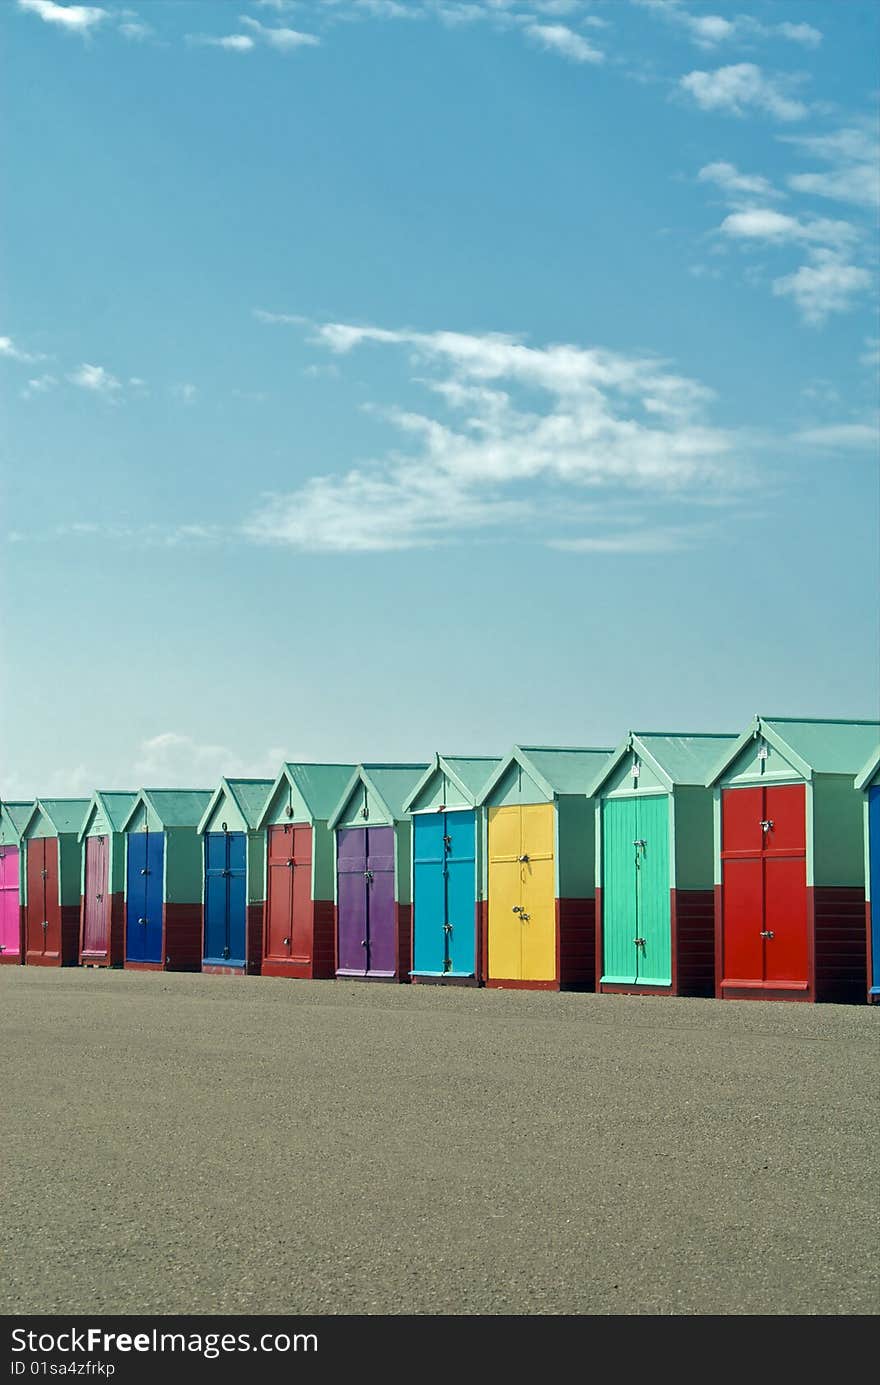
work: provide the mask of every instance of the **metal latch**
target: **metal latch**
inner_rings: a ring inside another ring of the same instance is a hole
[[[512,906],[512,911],[516,914],[521,914],[523,911],[522,906]]]
[[[47,880],[49,872],[46,867],[42,868],[40,873],[43,880]]]
[[[368,869],[363,872],[364,879],[370,883],[373,879],[373,872]]]
[[[638,937],[633,940],[635,946],[646,947],[646,938]]]
[[[530,858],[529,858],[528,854],[523,854],[518,857],[519,862],[528,862]]]
[[[451,835],[446,834],[443,838],[444,845],[447,850],[451,849],[452,839]]]
[[[774,938],[774,930],[760,930],[760,936],[771,939]]]
[[[759,824],[763,832],[766,833],[774,827],[774,820],[760,820]]]
[[[282,945],[289,946],[291,941],[290,937],[286,937],[282,939]]]
[[[41,924],[42,929],[47,929],[48,927],[48,922],[47,920],[43,920]]]
[[[453,930],[453,925],[447,922],[443,926],[443,930],[445,934],[450,934]]]
[[[645,839],[636,839],[632,844],[637,848],[646,849],[647,843]]]
[[[148,868],[144,867],[145,868],[141,868],[140,873],[143,876],[147,876],[150,872]]]

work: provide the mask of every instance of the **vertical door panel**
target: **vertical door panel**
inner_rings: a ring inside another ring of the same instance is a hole
[[[228,908],[229,904],[227,878],[228,845],[227,834],[220,831],[204,834],[205,874],[204,957],[215,963],[226,961],[228,942]]]
[[[300,825],[292,828],[292,865],[290,869],[292,877],[292,906],[293,910],[291,942],[291,956],[299,962],[309,964],[312,960],[313,943],[312,916],[312,885],[311,880],[312,858],[312,826]]]
[[[762,851],[764,846],[764,834],[759,824],[764,816],[763,788],[728,788],[722,791],[722,850],[726,853],[740,853],[751,854]]]
[[[127,853],[126,936],[126,960],[139,962],[145,959],[147,878],[145,874],[147,862],[147,833],[131,833],[127,841]]]
[[[146,837],[146,888],[145,893],[144,960],[150,962],[160,962],[164,961],[163,950],[164,857],[165,847],[165,832],[147,832]]]
[[[415,814],[413,821],[414,874],[413,881],[414,955],[414,972],[428,974],[440,974],[444,972],[446,956],[444,928],[446,921],[445,856],[445,815],[441,813]]]
[[[446,831],[446,955],[445,962],[448,973],[461,976],[475,976],[476,958],[475,927],[476,881],[476,842],[475,835],[476,815],[473,810],[451,812],[445,815]]]
[[[667,796],[652,795],[636,798],[636,839],[645,843],[638,849],[637,866],[637,935],[642,941],[636,948],[636,972],[638,981],[648,984],[672,985],[669,844],[669,800]]]
[[[876,988],[880,987],[880,786],[869,789],[868,802],[869,861],[872,936],[871,941],[872,975],[869,979],[869,986]]]
[[[267,839],[267,895],[266,958],[289,959],[291,952],[293,916],[293,869],[289,864],[293,857],[293,829],[290,824],[269,827]]]
[[[19,879],[20,857],[18,846],[0,846],[0,952],[17,956],[20,952],[20,912]]]
[[[636,948],[634,940],[638,935],[636,852],[635,841],[638,836],[635,800],[630,798],[617,799],[609,798],[602,802],[602,888],[601,911],[603,982],[633,984],[636,979]]]
[[[48,925],[45,931],[45,955],[61,958],[61,913],[59,867],[59,842],[57,838],[47,838],[44,843],[45,879],[45,916]]]
[[[774,857],[768,854],[764,861],[764,929],[773,935],[764,938],[764,977],[769,985],[775,982],[792,982],[806,984],[808,979],[807,899],[805,857]]]
[[[794,851],[806,854],[806,815],[805,784],[782,786],[766,786],[762,819],[770,824],[764,834],[763,849],[767,851]]]
[[[384,975],[393,975],[397,968],[395,891],[394,886],[394,827],[367,828],[367,904],[368,972]]]
[[[367,931],[367,893],[366,889],[367,851],[366,828],[337,829],[337,943],[338,969],[343,972],[366,973],[368,964]]]
[[[521,862],[522,880],[522,976],[525,981],[552,981],[557,975],[554,840],[555,809],[553,804],[522,805],[522,839],[521,854],[525,859]]]
[[[33,839],[28,842],[26,863],[27,883],[27,903],[25,917],[25,944],[27,953],[42,956],[46,950],[46,916],[45,839]]]
[[[763,953],[761,933],[763,926],[763,863],[760,855],[749,858],[726,860],[722,863],[723,880],[722,897],[722,972],[724,981],[742,980],[760,982],[763,978]]]
[[[83,904],[83,931],[82,950],[84,954],[105,955],[109,948],[108,850],[108,838],[103,835],[86,838],[85,889]]]
[[[521,980],[523,967],[521,910],[522,906],[522,885],[519,859],[521,843],[521,810],[519,806],[490,807],[488,820],[488,974],[490,979]]]

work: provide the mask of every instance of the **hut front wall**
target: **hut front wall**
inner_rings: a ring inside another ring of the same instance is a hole
[[[712,891],[714,879],[713,856],[713,796],[711,790],[696,786],[676,786],[673,796],[674,825],[671,846],[671,858],[673,865],[672,888],[685,891]]]
[[[337,828],[348,828],[374,826],[393,825],[391,820],[364,783],[360,782],[353,789],[345,805],[342,815],[336,823]]]
[[[266,833],[252,830],[247,833],[247,899],[249,905],[261,904],[265,899],[266,855]]]
[[[562,795],[557,800],[556,825],[556,897],[562,899],[593,899],[595,892],[595,810],[593,800],[580,795]]]
[[[204,828],[204,832],[249,832],[249,826],[236,802],[229,793],[224,790],[221,794]]]
[[[412,873],[411,869],[412,853],[412,833],[410,820],[399,820],[395,825],[395,897],[398,904],[409,907],[412,903]]]
[[[334,834],[329,829],[326,821],[317,820],[313,823],[312,846],[312,899],[318,901],[333,902],[335,893],[335,847]]]
[[[203,840],[193,827],[174,827],[166,830],[164,897],[166,904],[193,904],[201,902],[203,886]]]
[[[750,785],[771,781],[803,782],[804,775],[781,752],[760,737],[756,737],[742,749],[732,765],[728,766],[721,781],[723,786]],[[762,750],[767,752],[765,756],[760,755]]]
[[[552,801],[552,795],[548,795],[517,761],[509,765],[487,800],[488,805],[494,807],[520,805],[540,804]]]
[[[59,836],[59,893],[62,906],[79,908],[82,882],[82,862],[84,851],[75,834],[65,832]]]
[[[266,819],[266,825],[276,826],[291,823],[299,825],[312,822],[311,811],[297,786],[285,775],[284,779],[278,784],[272,796]]]
[[[863,888],[865,880],[864,852],[862,842],[862,807],[860,793],[854,789],[852,776],[822,774],[815,777],[813,789],[813,820],[814,840],[812,856],[812,878],[808,877],[808,883],[817,886],[847,886]]]
[[[636,790],[653,790],[665,793],[668,787],[648,762],[640,760],[635,750],[630,750],[601,786],[601,793],[603,798],[622,796],[629,797]]]
[[[473,807],[472,803],[444,770],[438,768],[413,803],[411,811],[425,812],[436,811],[444,807],[451,811]]]

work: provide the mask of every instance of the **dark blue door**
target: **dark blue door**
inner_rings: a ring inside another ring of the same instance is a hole
[[[471,809],[447,813],[416,814],[413,820],[414,844],[414,970],[415,974],[475,976],[475,912],[476,894],[475,813]]]
[[[246,837],[244,833],[220,833],[205,834],[205,887],[204,962],[216,965],[244,966],[246,959]]]
[[[880,786],[869,789],[869,859],[871,918],[871,941],[872,975],[869,979],[871,994],[880,994]]]
[[[159,963],[163,962],[164,832],[145,832],[129,834],[127,856],[126,946],[126,961]]]

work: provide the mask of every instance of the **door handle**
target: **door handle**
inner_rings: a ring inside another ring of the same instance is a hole
[[[638,937],[633,940],[634,945],[644,947],[646,944],[646,939]]]
[[[48,928],[48,921],[44,920],[43,922],[42,920],[41,926],[44,930]]]
[[[520,918],[522,922],[530,921],[530,915],[524,910],[520,910]]]
[[[97,893],[96,896],[96,901],[100,902],[103,900],[103,896],[101,893]]]
[[[40,873],[41,875],[41,879],[46,880],[49,873],[46,867],[42,868]]]
[[[139,917],[138,919],[138,923],[144,925],[148,922],[146,917]]]
[[[361,942],[361,946],[363,947],[367,947],[367,940],[362,938]]]
[[[519,862],[529,862],[529,858],[528,854],[523,854],[518,857]]]
[[[763,833],[766,833],[774,827],[774,820],[760,820],[759,824]]]
[[[146,868],[141,868],[140,873],[142,876],[146,876],[150,873],[149,869],[145,867]]]
[[[451,835],[444,835],[443,840],[445,848],[448,850],[451,848],[452,840]]]
[[[293,858],[289,858],[287,862],[288,868],[292,868],[295,866],[295,862]]]
[[[282,939],[282,945],[286,945],[289,946],[291,941],[290,937],[286,937]]]
[[[761,930],[760,935],[765,938],[772,939],[774,938],[774,930]]]
[[[633,845],[637,848],[646,849],[647,843],[645,839],[638,839],[633,842]]]
[[[225,867],[221,872],[221,875],[225,877],[230,875],[231,871]]]
[[[448,934],[453,931],[453,925],[447,922],[443,925],[443,929],[444,933]]]
[[[512,906],[512,912],[516,914],[521,914],[523,911],[521,906]]]
[[[370,870],[365,870],[363,873],[364,878],[367,882],[371,882],[373,879],[373,872]]]

